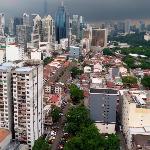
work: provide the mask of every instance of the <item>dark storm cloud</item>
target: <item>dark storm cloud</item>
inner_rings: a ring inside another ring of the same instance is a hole
[[[70,14],[80,14],[84,16],[89,21],[99,21],[107,19],[115,19],[136,18],[146,18],[150,17],[150,0],[64,0],[65,5],[67,9]],[[5,12],[5,13],[9,15],[11,14],[16,15],[20,14],[24,12],[30,12],[42,14],[44,11],[44,0],[0,0],[0,10]],[[54,16],[56,9],[57,11],[57,7],[60,3],[60,0],[47,0],[48,2],[48,9],[50,13]]]

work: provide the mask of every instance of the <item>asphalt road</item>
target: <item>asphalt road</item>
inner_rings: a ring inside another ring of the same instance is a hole
[[[61,118],[59,122],[59,128],[57,132],[56,133],[56,137],[52,145],[52,149],[50,150],[57,150],[57,148],[59,144],[60,139],[63,137],[63,132],[65,119],[65,115],[66,115],[70,106],[70,105],[68,102],[65,108],[64,107],[63,114],[64,114]]]

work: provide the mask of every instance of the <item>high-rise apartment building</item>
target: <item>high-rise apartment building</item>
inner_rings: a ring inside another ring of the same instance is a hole
[[[37,140],[43,133],[43,124],[42,126],[43,120],[43,65],[38,62],[30,61],[31,62],[26,62],[23,67],[19,67],[13,70],[13,92],[14,112],[14,122],[15,138],[18,139],[21,143],[25,143],[28,144],[30,150],[34,144],[35,140]]]
[[[11,84],[12,80],[11,75],[11,67],[9,66],[0,66],[0,128],[4,128],[8,129],[12,131],[13,114],[12,99],[12,88]]]
[[[91,46],[102,47],[106,47],[107,45],[107,38],[108,34],[107,36],[107,30],[105,29],[93,28],[92,31],[92,41]]]
[[[58,8],[56,15],[55,22],[55,27],[56,41],[58,41],[58,43],[60,43],[60,39],[66,38],[67,34],[67,17],[64,5],[63,4],[59,7]]]
[[[42,42],[46,42],[50,44],[51,44],[54,39],[54,23],[53,19],[50,15],[46,16],[42,19],[38,14],[34,19],[34,22],[33,31],[31,35],[31,42],[33,45],[33,46],[38,48],[39,47],[39,43]]]

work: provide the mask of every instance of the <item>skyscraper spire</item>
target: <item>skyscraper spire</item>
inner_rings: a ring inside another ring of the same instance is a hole
[[[44,14],[46,17],[47,13],[47,9],[48,3],[47,5],[47,0],[44,0]]]
[[[62,0],[61,1],[61,5],[63,8],[64,4],[64,1]]]

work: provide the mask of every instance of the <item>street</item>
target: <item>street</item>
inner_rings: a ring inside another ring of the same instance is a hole
[[[64,107],[63,114],[64,114],[61,118],[58,124],[59,129],[58,130],[56,133],[56,137],[52,145],[52,150],[57,150],[57,149],[59,142],[63,135],[64,124],[65,120],[66,117],[65,117],[67,113],[70,106],[70,105],[68,102],[65,108]]]

